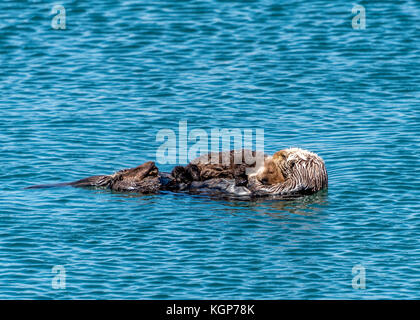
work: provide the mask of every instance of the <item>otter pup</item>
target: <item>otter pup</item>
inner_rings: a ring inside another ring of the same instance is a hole
[[[246,186],[248,182],[248,172],[257,170],[257,157],[266,158],[267,156],[260,152],[243,149],[241,150],[234,150],[216,153],[216,152],[203,155],[190,162],[186,167],[178,166],[173,169],[171,173],[172,177],[178,182],[183,183],[190,183],[194,181],[204,181],[214,179],[233,179],[238,186]]]
[[[314,193],[326,187],[328,183],[328,179],[324,161],[314,153],[298,148],[291,148],[276,152],[272,157],[267,156],[260,152],[247,150],[235,150],[216,153],[210,153],[197,158],[192,161],[186,166],[176,166],[171,173],[164,173],[159,171],[154,162],[150,161],[134,168],[121,170],[111,175],[102,175],[90,177],[73,182],[54,185],[33,186],[28,188],[69,185],[76,187],[93,187],[106,188],[116,191],[123,191],[143,193],[157,193],[164,190],[176,192],[208,193],[237,196],[255,197],[309,194]],[[258,166],[257,156],[263,159],[263,165]]]

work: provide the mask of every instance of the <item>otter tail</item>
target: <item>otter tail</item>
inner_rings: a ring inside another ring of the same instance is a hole
[[[51,188],[55,187],[68,186],[72,184],[70,183],[54,183],[56,184],[51,184],[35,185],[23,188],[26,189],[34,189]]]
[[[72,182],[59,183],[51,184],[36,185],[27,187],[24,189],[35,189],[46,188],[61,187],[65,186],[82,187],[107,187],[109,184],[112,178],[110,176],[104,175],[100,175],[96,176],[93,176]]]

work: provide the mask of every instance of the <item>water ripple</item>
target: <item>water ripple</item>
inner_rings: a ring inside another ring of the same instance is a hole
[[[417,1],[367,4],[367,30],[351,29],[351,5],[344,1],[219,1],[162,1],[157,4],[127,0],[110,4],[94,0],[88,3],[64,1],[67,12],[66,30],[51,29],[51,3],[2,1],[0,5],[0,131],[2,165],[0,169],[0,298],[69,299],[73,298],[138,299],[222,299],[255,298],[262,299],[419,298],[419,159],[419,63],[418,28],[420,9]],[[154,159],[157,146],[156,133],[163,128],[177,129],[179,120],[188,120],[188,128],[265,128],[265,150],[270,153],[289,146],[298,146],[318,152],[326,161],[330,182],[329,190],[310,197],[280,202],[230,202],[192,196],[167,194],[143,196],[67,188],[28,190],[22,188],[34,184],[74,180],[88,175],[106,173]],[[352,289],[352,268],[359,263],[366,267],[366,290]],[[66,267],[66,290],[52,289],[53,265]]]

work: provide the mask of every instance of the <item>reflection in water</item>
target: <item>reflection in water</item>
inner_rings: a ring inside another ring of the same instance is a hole
[[[205,206],[213,203],[214,205],[221,204],[227,212],[234,214],[241,212],[245,209],[258,214],[267,214],[276,218],[286,217],[285,214],[294,214],[304,216],[311,216],[320,213],[328,204],[328,188],[312,195],[303,196],[284,199],[259,199],[251,201],[247,200],[234,200],[227,198],[213,195],[180,193],[162,192],[159,194],[146,195],[137,193],[117,192],[111,192],[108,190],[96,190],[96,193],[111,193],[125,199],[130,198],[137,198],[142,201],[150,202],[155,200],[160,197],[178,198],[182,198],[189,202],[200,202]]]
[[[296,198],[277,200],[263,200],[265,199],[249,202],[236,202],[238,201],[227,202],[226,205],[230,207],[239,207],[243,208],[246,207],[259,213],[268,214],[275,217],[285,217],[281,214],[288,213],[306,216],[310,216],[321,212],[323,208],[328,204],[327,198],[328,190],[323,190],[315,194]]]
[[[297,198],[292,200],[278,201],[273,201],[268,204],[269,207],[280,211],[286,211],[290,213],[299,215],[308,216],[321,212],[323,208],[328,204],[327,199],[327,190],[323,190],[313,195],[310,195]],[[275,215],[279,213],[269,212],[267,213]]]

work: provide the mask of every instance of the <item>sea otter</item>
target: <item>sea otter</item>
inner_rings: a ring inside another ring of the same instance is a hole
[[[245,197],[249,198],[275,196],[282,197],[314,193],[328,186],[328,178],[324,162],[317,154],[298,148],[291,148],[276,152],[272,157],[256,151],[244,150],[235,150],[216,153],[210,153],[197,158],[184,167],[180,166],[175,167],[171,173],[159,172],[154,162],[150,161],[134,168],[121,170],[111,175],[104,175],[94,176],[68,183],[63,183],[56,185],[45,185],[29,187],[34,188],[63,185],[70,185],[76,187],[87,187],[106,188],[116,191],[146,193],[156,193],[163,191],[198,193],[204,193],[232,197]],[[259,157],[263,159],[262,164],[255,160]]]

